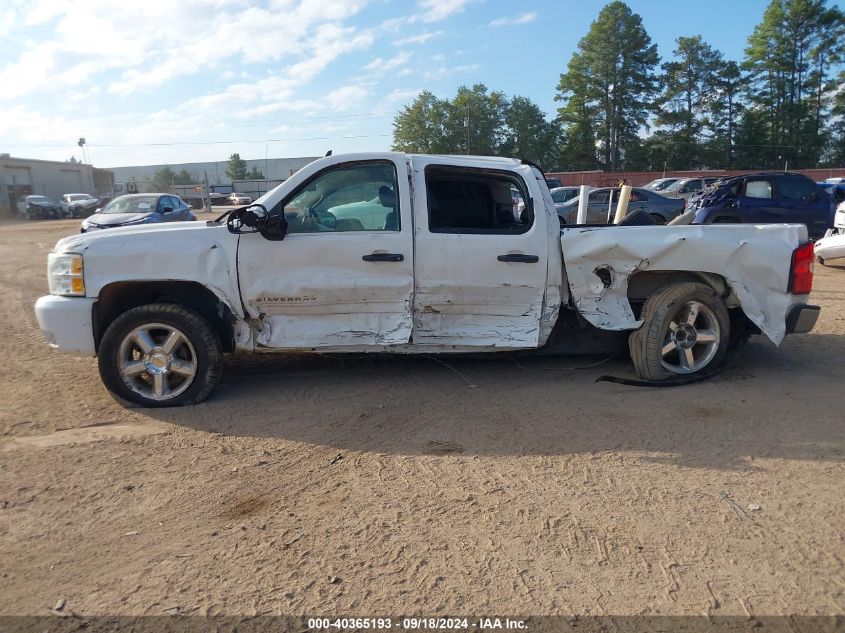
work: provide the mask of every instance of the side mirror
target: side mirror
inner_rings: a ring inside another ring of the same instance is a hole
[[[259,233],[266,239],[272,241],[280,241],[284,239],[288,228],[288,223],[283,214],[270,215],[262,205],[259,204],[244,208],[235,209],[229,213],[227,220],[227,227],[230,233],[236,234]]]

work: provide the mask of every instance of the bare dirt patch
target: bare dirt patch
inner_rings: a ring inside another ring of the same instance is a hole
[[[168,608],[194,614],[418,613],[627,614],[842,614],[845,610],[845,419],[840,406],[845,367],[845,268],[818,268],[813,300],[824,308],[815,333],[789,338],[780,350],[757,338],[724,374],[705,383],[660,391],[593,382],[601,373],[629,374],[629,364],[622,360],[579,371],[556,369],[584,365],[583,360],[448,359],[476,388],[442,365],[423,358],[228,358],[223,382],[211,400],[196,407],[153,411],[120,408],[101,387],[94,360],[56,354],[42,341],[31,306],[46,290],[45,257],[57,238],[78,230],[78,220],[0,225],[0,314],[6,326],[0,341],[0,441],[16,443],[110,428],[164,428],[167,434],[100,434],[94,440],[0,451],[0,610],[7,614],[46,614],[61,595],[75,614],[159,614]]]

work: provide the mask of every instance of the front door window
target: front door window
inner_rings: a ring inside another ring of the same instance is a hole
[[[392,162],[371,162],[359,164],[346,164],[319,174],[297,191],[284,207],[289,233],[307,233],[371,231],[400,231],[396,171]]]

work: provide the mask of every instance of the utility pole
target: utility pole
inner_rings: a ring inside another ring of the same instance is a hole
[[[204,170],[204,180],[205,198],[203,202],[205,208],[207,212],[211,212],[211,202],[209,192],[209,186],[207,170]]]

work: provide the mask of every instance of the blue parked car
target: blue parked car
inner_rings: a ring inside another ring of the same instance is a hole
[[[693,224],[728,223],[749,223],[756,224],[779,223],[799,223],[807,225],[810,238],[821,238],[832,223],[833,207],[831,197],[811,179],[800,174],[781,172],[769,173],[756,173],[724,178],[714,183],[688,201],[686,212],[694,212]]]
[[[94,230],[154,223],[197,220],[195,215],[191,211],[187,204],[177,196],[171,194],[153,193],[151,194],[131,194],[117,197],[102,209],[98,209],[96,213],[83,220],[81,228],[82,233]]]

